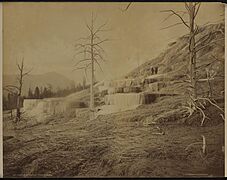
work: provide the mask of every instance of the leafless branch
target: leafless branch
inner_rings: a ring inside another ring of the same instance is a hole
[[[94,59],[96,63],[96,65],[97,63],[99,67],[102,72],[103,72],[103,71],[100,64],[96,58],[94,58]]]
[[[197,106],[197,108],[202,114],[202,120],[200,125],[203,126],[203,124],[206,118],[206,116],[204,112],[201,108]]]
[[[23,77],[29,74],[30,74],[30,73],[33,69],[33,68],[28,71],[22,74]]]
[[[195,6],[199,5],[201,2],[195,2]]]
[[[189,13],[190,9],[190,8],[188,4],[187,3],[186,1],[185,3],[185,7],[188,11]]]
[[[104,52],[106,51],[98,44],[97,43],[95,47],[94,45],[94,48],[98,48],[97,47],[101,49],[103,53]]]
[[[86,49],[85,49],[82,51],[80,51],[75,54],[74,57],[80,54],[89,53],[90,55],[91,51]]]
[[[101,54],[103,53],[106,54],[104,50],[101,46],[100,47],[97,46],[94,46],[95,51],[97,51],[97,53]],[[101,47],[101,48],[100,48]]]
[[[188,150],[191,146],[198,145],[202,144],[202,142],[194,142],[196,143],[192,143],[188,145],[185,149],[186,150]]]
[[[89,36],[85,37],[83,37],[76,39],[76,41],[85,40],[89,40],[91,36],[90,34]]]
[[[24,65],[24,58],[22,58],[22,61],[20,66],[17,62],[17,66],[20,72],[23,71]]]
[[[197,9],[195,11],[194,17],[195,19],[197,15],[201,5],[201,2],[198,2],[198,5]],[[196,6],[197,4],[195,5]],[[195,8],[196,8],[196,7],[195,7]]]
[[[162,30],[174,27],[178,25],[184,24],[181,22],[179,23],[177,23],[166,27],[159,29]]]
[[[108,31],[104,29],[101,29],[106,26],[108,22],[107,20],[106,22],[99,27],[98,26],[97,30],[92,34],[95,35],[99,32],[102,31]]]
[[[127,11],[131,5],[132,3],[131,1],[126,7],[127,8],[121,10],[124,12]]]
[[[92,64],[90,63],[86,65],[81,67],[76,67],[78,68],[73,69],[73,71],[78,70],[82,70],[83,69],[84,70],[88,68],[90,68],[88,67]]]
[[[94,36],[94,40],[96,40],[97,39],[101,41],[102,40],[96,33]]]
[[[175,14],[171,13],[173,14],[168,14],[170,15],[166,17],[162,22],[164,22],[173,16]],[[177,11],[177,13],[178,13],[182,12],[182,16],[183,16],[187,13],[184,11]]]
[[[91,58],[85,58],[87,59],[83,59],[77,62],[74,66],[76,66],[83,62],[91,61]]]
[[[97,45],[104,43],[102,42],[110,41],[110,39],[105,39],[96,43],[94,43],[94,46]]]
[[[94,56],[98,56],[102,61],[106,61],[100,53],[94,53]]]
[[[218,105],[214,103],[208,98],[198,98],[198,100],[206,100],[211,104],[224,113],[224,110],[218,106]]]
[[[74,69],[73,70],[73,71],[78,70],[85,69],[85,67],[78,67]]]
[[[176,12],[173,10],[165,10],[160,12],[164,12],[165,14],[165,12],[174,14],[175,15],[179,18],[186,27],[190,28],[188,24],[187,25],[187,21],[186,23],[185,20],[180,16],[182,15],[180,15]]]
[[[86,27],[88,28],[91,33],[93,33],[92,30],[92,29],[86,22]]]
[[[14,88],[18,90],[20,89],[16,86],[12,85],[7,85],[3,87],[6,88]]]
[[[83,48],[87,48],[91,46],[91,44],[90,43],[86,43],[84,44],[77,44],[74,46],[76,51],[83,50],[85,49]]]

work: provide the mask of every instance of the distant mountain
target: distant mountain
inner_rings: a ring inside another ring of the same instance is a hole
[[[37,86],[41,88],[42,87],[46,87],[51,86],[54,92],[55,91],[58,89],[62,89],[69,88],[73,86],[74,86],[74,81],[70,80],[64,76],[55,72],[47,72],[49,73],[34,75],[29,75],[24,78],[24,82],[22,92],[23,95],[27,95],[28,91],[29,87],[30,88],[34,91],[35,87]],[[3,75],[3,86],[6,85],[17,85],[16,79],[16,75]]]

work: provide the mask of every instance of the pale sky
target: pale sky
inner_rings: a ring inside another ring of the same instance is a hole
[[[176,17],[172,17],[166,21],[162,22],[168,15],[159,11],[168,9],[181,10],[185,10],[184,3],[133,3],[125,13],[119,9],[126,7],[128,3],[111,2],[101,3],[102,2],[90,3],[67,2],[61,3],[40,3],[4,3],[3,16],[3,41],[4,73],[9,74],[16,74],[16,61],[20,61],[23,56],[28,69],[33,67],[32,74],[40,74],[54,71],[64,75],[70,79],[75,80],[75,82],[81,81],[84,74],[83,71],[72,72],[73,65],[76,61],[72,61],[75,51],[73,46],[78,38],[85,36],[88,32],[85,25],[85,21],[90,22],[92,12],[97,15],[97,27],[108,20],[108,27],[112,30],[104,33],[102,38],[109,38],[113,40],[103,45],[107,54],[106,59],[109,61],[102,65],[104,71],[103,73],[97,68],[96,77],[100,80],[106,78],[114,78],[124,75],[140,64],[157,56],[164,51],[168,43],[187,33],[187,29],[182,25],[177,26],[170,29],[160,30],[163,27],[180,22]],[[199,26],[208,22],[214,23],[219,22],[223,18],[224,10],[223,4],[219,3],[202,3],[201,8],[198,14],[196,21]]]

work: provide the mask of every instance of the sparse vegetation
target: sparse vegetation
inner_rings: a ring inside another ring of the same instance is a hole
[[[7,91],[15,97],[16,97],[16,120],[14,121],[19,122],[21,119],[21,107],[23,107],[23,99],[22,95],[23,81],[25,76],[30,75],[28,74],[32,71],[31,70],[27,71],[25,71],[24,63],[24,59],[22,59],[21,64],[17,64],[17,66],[19,73],[17,79],[18,84],[17,86],[13,85],[8,85],[3,88],[3,90]],[[13,102],[10,102],[10,109],[15,108]]]
[[[224,172],[223,162],[222,161],[224,154],[222,151],[224,132],[222,120],[213,119],[213,122],[206,122],[206,127],[200,128],[192,124],[185,125],[182,117],[177,115],[176,112],[172,113],[180,124],[176,124],[176,119],[171,120],[167,117],[154,123],[150,123],[168,111],[172,111],[181,105],[183,97],[161,97],[156,103],[149,105],[144,105],[137,109],[98,117],[96,120],[89,121],[89,108],[78,110],[75,117],[58,116],[35,126],[26,127],[26,131],[16,130],[21,133],[20,137],[8,139],[4,140],[4,171],[5,177],[11,176],[42,177],[46,176],[51,177],[68,177],[107,176],[122,177],[137,176],[141,177],[191,176],[188,174],[206,174],[203,176],[222,176]],[[202,150],[202,142],[201,133],[206,139],[206,155],[199,155]],[[5,137],[11,136],[5,127]],[[210,127],[208,123],[213,123]],[[6,123],[10,123],[7,119]],[[200,143],[193,145],[189,144]]]
[[[162,11],[169,14],[165,20],[175,16],[181,22],[165,27],[164,29],[183,24],[189,30],[187,34],[170,43],[165,51],[155,58],[144,63],[125,76],[127,78],[109,82],[96,82],[95,77],[95,64],[102,71],[101,61],[105,61],[104,56],[105,51],[101,45],[110,39],[102,39],[100,35],[107,30],[106,23],[96,27],[97,19],[92,13],[91,24],[85,24],[89,33],[87,37],[79,38],[75,46],[75,70],[84,70],[82,83],[74,84],[68,87],[54,89],[51,85],[36,85],[26,90],[27,96],[22,96],[23,77],[28,75],[30,71],[24,73],[24,64],[17,65],[20,72],[18,80],[19,86],[6,86],[5,90],[9,91],[8,98],[4,98],[4,109],[11,110],[11,115],[6,111],[4,111],[3,145],[4,149],[4,177],[113,177],[165,177],[224,176],[224,125],[225,121],[224,102],[224,46],[216,43],[224,43],[224,23],[198,26],[195,21],[201,6],[201,2],[185,2],[186,12],[170,10]],[[127,106],[135,105],[135,109],[102,113],[102,107],[115,104]],[[21,114],[20,98],[26,98],[26,111],[23,115],[23,121],[19,121]],[[16,109],[17,124],[13,123],[12,114],[12,109]],[[87,83],[87,70],[90,70],[91,83]],[[132,5],[131,1],[122,11],[126,13]],[[106,95],[114,95],[109,100]],[[188,14],[188,20],[183,19]],[[117,99],[116,93],[120,93]]]

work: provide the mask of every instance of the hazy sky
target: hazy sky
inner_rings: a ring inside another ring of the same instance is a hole
[[[84,73],[81,71],[72,72],[73,65],[76,61],[72,61],[75,51],[73,46],[78,38],[85,36],[88,32],[85,25],[85,21],[90,22],[91,16],[91,11],[98,15],[96,26],[100,25],[108,20],[108,27],[112,30],[104,33],[102,38],[110,38],[114,40],[108,42],[103,46],[106,51],[108,63],[102,64],[104,70],[103,74],[97,67],[97,79],[117,77],[125,74],[142,63],[156,56],[165,49],[168,43],[173,41],[180,36],[187,33],[187,29],[182,25],[177,26],[170,29],[159,30],[164,27],[179,22],[177,18],[173,17],[164,22],[163,21],[167,16],[167,14],[159,12],[167,9],[184,10],[184,3],[133,3],[125,13],[119,9],[126,7],[128,3],[77,3],[72,3],[66,2],[64,3],[4,3],[3,16],[4,29],[3,33],[4,49],[4,74],[16,73],[16,61],[20,61],[23,56],[28,68],[33,68],[32,74],[39,74],[54,71],[64,75],[69,78],[76,81],[81,81]],[[199,13],[196,20],[199,25],[209,22],[217,22],[224,18],[220,15],[224,13],[224,6],[219,3],[202,3]]]

